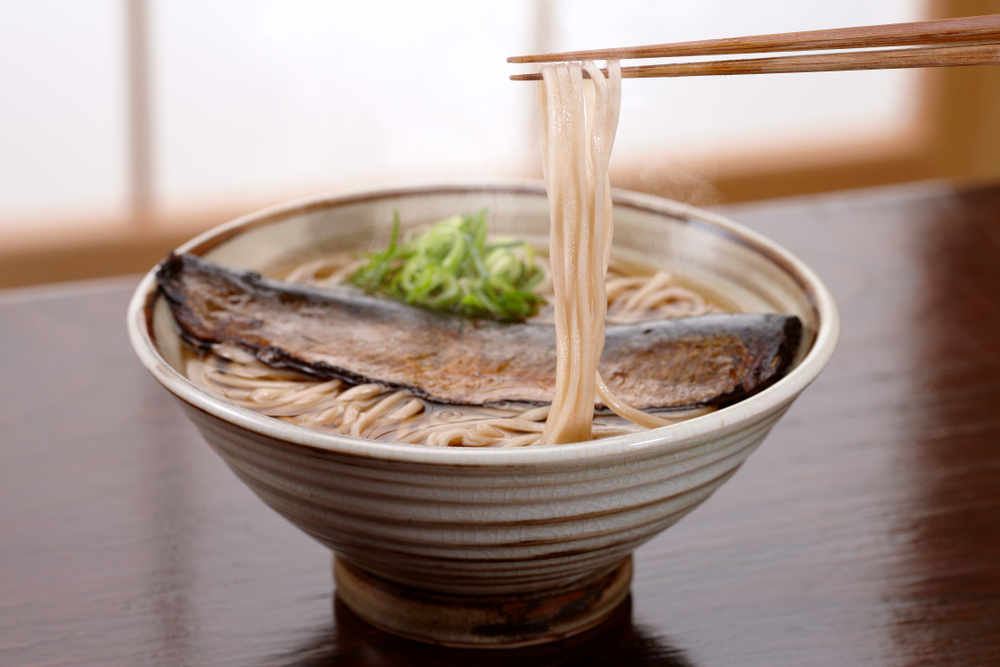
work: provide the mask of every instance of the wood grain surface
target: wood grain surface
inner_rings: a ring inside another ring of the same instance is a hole
[[[687,62],[625,67],[621,67],[621,79],[792,73],[965,66],[978,65],[994,65],[1000,63],[997,43],[983,45],[968,45],[851,52],[810,55]],[[511,81],[542,81],[541,73],[509,75]],[[583,78],[590,78],[588,73]]]
[[[982,15],[925,21],[723,38],[628,47],[563,52],[509,57],[506,62],[519,64],[564,61],[622,59],[637,59],[819,50],[875,48],[943,44],[993,42],[1000,36],[1000,15]]]
[[[135,278],[0,293],[0,665],[380,665],[455,664],[712,666],[717,665],[1000,665],[1000,186],[959,192],[933,185],[832,195],[728,209],[728,215],[770,236],[806,260],[833,289],[845,317],[842,343],[832,362],[735,477],[697,511],[638,551],[631,601],[612,622],[573,640],[531,649],[495,652],[447,650],[398,639],[364,625],[335,601],[328,552],[268,509],[228,471],[134,357],[125,335],[124,312]]]

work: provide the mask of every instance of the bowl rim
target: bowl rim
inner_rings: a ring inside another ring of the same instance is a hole
[[[438,447],[372,440],[312,429],[271,418],[221,399],[194,384],[164,360],[150,332],[151,310],[157,295],[155,266],[140,281],[127,308],[127,325],[130,341],[141,362],[160,384],[188,405],[247,431],[309,448],[374,459],[456,466],[526,465],[598,459],[652,448],[659,454],[681,451],[739,431],[772,413],[780,412],[817,377],[834,353],[840,330],[840,315],[831,293],[814,272],[795,256],[771,240],[716,213],[652,195],[613,189],[613,204],[676,218],[724,235],[765,255],[797,282],[811,302],[819,325],[811,349],[792,371],[764,391],[718,411],[666,427],[586,442],[513,448]],[[499,178],[437,181],[374,186],[310,196],[254,212],[208,230],[180,246],[177,251],[201,254],[241,233],[309,211],[386,198],[454,193],[483,192],[545,196],[544,183],[538,180]]]

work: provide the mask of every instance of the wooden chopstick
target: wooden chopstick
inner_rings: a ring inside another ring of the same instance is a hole
[[[786,33],[618,48],[508,57],[508,63],[533,63],[582,60],[630,59],[687,56],[741,54],[792,51],[842,49],[864,49],[907,46],[926,46],[967,43],[990,43],[1000,41],[1000,14],[949,19]]]
[[[622,78],[643,78],[809,72],[908,68],[1000,64],[1000,42],[988,44],[887,50],[730,60],[663,64],[622,68]],[[539,73],[510,75],[512,81],[534,81],[542,78]]]

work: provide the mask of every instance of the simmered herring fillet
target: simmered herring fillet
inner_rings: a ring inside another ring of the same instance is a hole
[[[252,272],[229,269],[194,256],[172,254],[159,266],[158,281],[186,340],[203,347],[217,342],[239,346],[270,366],[296,369],[317,377],[334,377],[406,388],[427,399],[447,404],[484,405],[513,401],[543,404],[552,401],[556,371],[555,330],[549,326],[476,320],[419,309],[398,302],[337,290],[323,290],[265,279]],[[794,316],[766,314],[717,314],[628,325],[609,325],[599,368],[609,387],[627,403],[640,409],[679,408],[732,403],[774,383],[790,365],[801,335],[801,322]]]

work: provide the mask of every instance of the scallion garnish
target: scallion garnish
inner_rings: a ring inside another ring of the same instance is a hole
[[[352,274],[349,282],[371,293],[379,293],[416,306],[478,318],[488,318],[506,321],[521,321],[535,314],[544,300],[530,291],[543,277],[542,271],[535,265],[533,248],[525,242],[506,239],[487,241],[486,209],[472,215],[457,215],[440,221],[403,243],[399,243],[399,216],[395,214],[389,245],[383,250],[368,254],[369,263]]]

